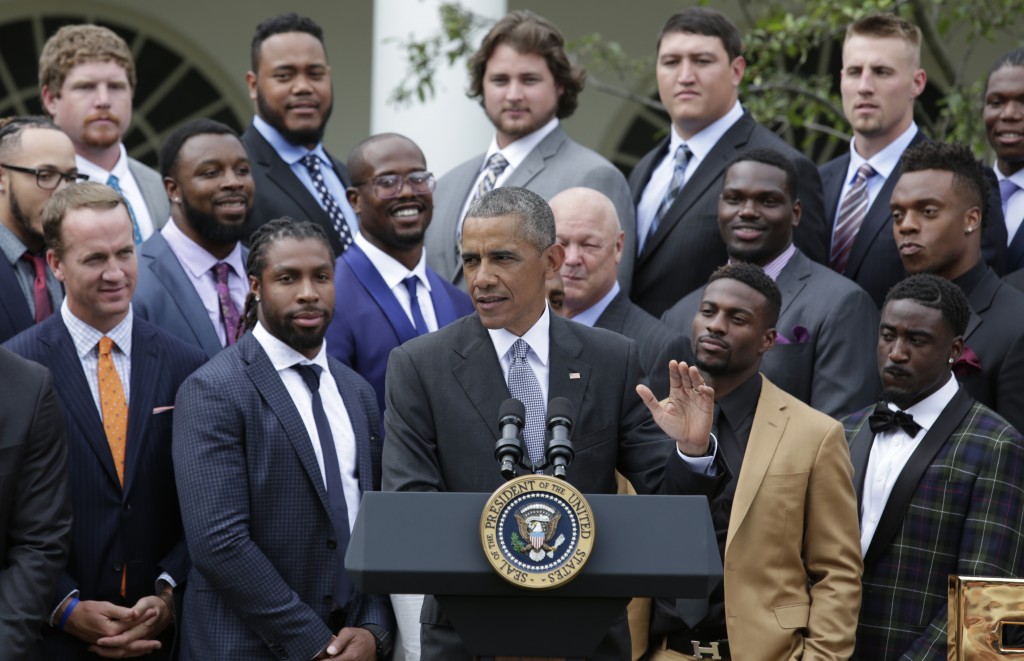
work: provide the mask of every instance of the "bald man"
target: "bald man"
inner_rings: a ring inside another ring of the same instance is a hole
[[[621,290],[617,278],[617,268],[623,254],[624,236],[614,204],[603,194],[590,188],[570,188],[553,197],[549,203],[555,216],[557,241],[565,248],[565,259],[561,271],[565,291],[563,313],[568,318],[585,325],[614,331],[634,340],[638,346],[641,365],[648,376],[651,388],[658,397],[667,396],[669,387],[666,366],[671,359],[692,363],[692,354],[685,337],[632,303]]]

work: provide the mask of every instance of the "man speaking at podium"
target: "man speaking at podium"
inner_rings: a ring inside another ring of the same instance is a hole
[[[468,210],[462,236],[464,275],[477,312],[436,332],[405,343],[391,353],[387,369],[383,490],[491,492],[503,482],[494,454],[500,406],[510,394],[526,404],[524,460],[543,461],[546,402],[565,396],[573,405],[575,461],[568,467],[567,480],[585,493],[616,493],[615,469],[629,479],[639,493],[680,493],[688,468],[682,456],[702,457],[708,453],[713,394],[695,369],[671,363],[671,396],[661,405],[644,385],[641,389],[651,409],[660,408],[660,430],[638,393],[637,384],[645,381],[634,342],[618,334],[577,324],[551,314],[547,306],[545,279],[559,272],[565,252],[556,242],[554,217],[542,197],[521,188],[501,187],[482,197]],[[427,598],[423,609],[422,658],[451,660],[470,657],[432,598]],[[624,613],[591,659],[630,659],[630,643]]]

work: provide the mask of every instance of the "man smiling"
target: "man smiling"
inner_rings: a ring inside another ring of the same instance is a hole
[[[254,186],[248,157],[236,134],[228,127],[212,120],[200,119],[186,123],[167,138],[161,151],[161,166],[168,195],[172,201],[171,222],[141,246],[139,285],[133,300],[137,314],[203,350],[210,358],[222,348],[235,342],[239,333],[239,322],[247,291],[244,264],[246,252],[239,240],[247,235],[254,194]]]

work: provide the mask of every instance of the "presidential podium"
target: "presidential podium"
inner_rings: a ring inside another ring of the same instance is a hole
[[[548,590],[524,589],[501,578],[486,560],[481,543],[481,518],[489,493],[413,493],[369,492],[364,494],[346,557],[346,567],[356,586],[365,593],[419,593],[435,595],[469,652],[476,657],[585,657],[592,652],[632,597],[706,598],[722,579],[722,565],[706,497],[700,496],[587,495],[594,517],[594,544],[589,561],[572,581]]]

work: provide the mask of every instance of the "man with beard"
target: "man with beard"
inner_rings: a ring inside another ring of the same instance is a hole
[[[132,224],[122,196],[103,184],[90,182],[66,187],[54,194],[42,212],[48,265],[66,287],[66,297],[58,313],[9,340],[4,347],[50,369],[64,414],[72,504],[71,550],[66,569],[50,595],[49,624],[43,628],[43,660],[84,661],[101,656],[118,658],[151,654],[150,659],[171,659],[173,649],[176,587],[187,578],[189,563],[171,462],[172,408],[179,384],[206,359],[200,351],[132,314],[131,299],[136,280],[137,264]]]
[[[468,295],[441,278],[427,266],[423,248],[423,236],[432,219],[434,178],[427,169],[424,155],[415,143],[403,136],[389,133],[370,137],[355,147],[349,156],[347,165],[354,184],[348,190],[348,199],[359,218],[360,228],[353,245],[338,260],[335,281],[339,307],[344,307],[345,314],[336,316],[328,329],[326,338],[329,355],[350,366],[373,386],[382,414],[384,409],[384,382],[388,357],[393,348],[414,337],[436,330],[474,311]]]
[[[0,121],[0,249],[3,257],[0,261],[0,343],[50,316],[63,299],[63,288],[46,264],[45,249],[41,218],[43,207],[53,194],[67,183],[77,181],[74,149],[70,140],[54,124],[42,117],[12,117]]]
[[[704,290],[691,330],[697,367],[715,393],[714,421],[718,443],[707,474],[692,472],[694,491],[707,493],[725,570],[724,581],[704,603],[656,600],[651,629],[652,661],[704,658],[709,650],[716,650],[721,658],[744,659],[818,659],[847,660],[852,650],[861,587],[856,504],[849,456],[841,425],[778,388],[758,372],[763,354],[776,346],[776,325],[783,297],[773,281],[756,265],[735,262],[715,270]]]
[[[952,369],[964,349],[964,336],[972,313],[967,298],[956,284],[934,274],[918,274],[905,279],[890,290],[882,310],[876,359],[883,385],[882,401],[845,419],[860,510],[860,545],[864,556],[863,599],[858,621],[855,659],[867,661],[947,659],[947,576],[952,575],[1021,577],[1024,548],[1024,439],[1005,419],[972,398],[953,376]]]
[[[74,142],[78,169],[92,181],[107,184],[123,195],[133,224],[133,239],[138,245],[166,223],[169,213],[168,199],[159,175],[152,169],[129,157],[122,140],[131,123],[133,96],[136,86],[136,70],[131,50],[122,38],[105,27],[87,24],[61,27],[44,45],[39,62],[39,79],[42,104],[53,120]]]
[[[390,651],[393,619],[387,597],[358,594],[344,570],[344,558],[362,492],[380,488],[382,440],[373,390],[357,373],[327,355],[323,339],[335,309],[334,256],[323,230],[312,223],[276,218],[253,233],[247,264],[250,292],[245,311],[249,332],[183,383],[176,400],[174,460],[186,533],[194,567],[188,583],[181,644],[183,660],[221,658],[383,660]]]
[[[250,156],[257,190],[253,214],[258,225],[280,216],[309,220],[323,227],[336,255],[340,255],[349,247],[359,229],[356,215],[346,199],[346,189],[351,183],[346,167],[327,153],[322,144],[323,133],[333,107],[333,84],[324,46],[322,28],[311,18],[288,13],[265,20],[257,26],[251,45],[251,69],[246,75],[250,96],[254,102],[256,114],[250,127],[243,133],[242,140]]]
[[[854,283],[825,266],[810,260],[793,242],[793,233],[802,218],[802,203],[796,196],[798,172],[791,160],[776,150],[761,148],[742,153],[727,166],[718,207],[718,227],[731,262],[749,262],[760,266],[776,283],[783,295],[775,348],[764,356],[760,371],[776,385],[817,410],[836,417],[848,414],[873,401],[878,393],[877,372],[867,358],[873,351],[878,321],[878,309],[868,294]],[[688,335],[702,298],[702,289],[698,289],[668,309],[661,319],[679,331]]]
[[[237,135],[227,126],[213,120],[199,119],[184,124],[166,139],[160,154],[161,170],[171,205],[171,221],[141,246],[139,281],[133,301],[137,315],[203,350],[210,357],[237,340],[240,330],[240,316],[248,289],[244,266],[246,252],[239,241],[248,233],[254,194],[253,178],[247,154]]]

